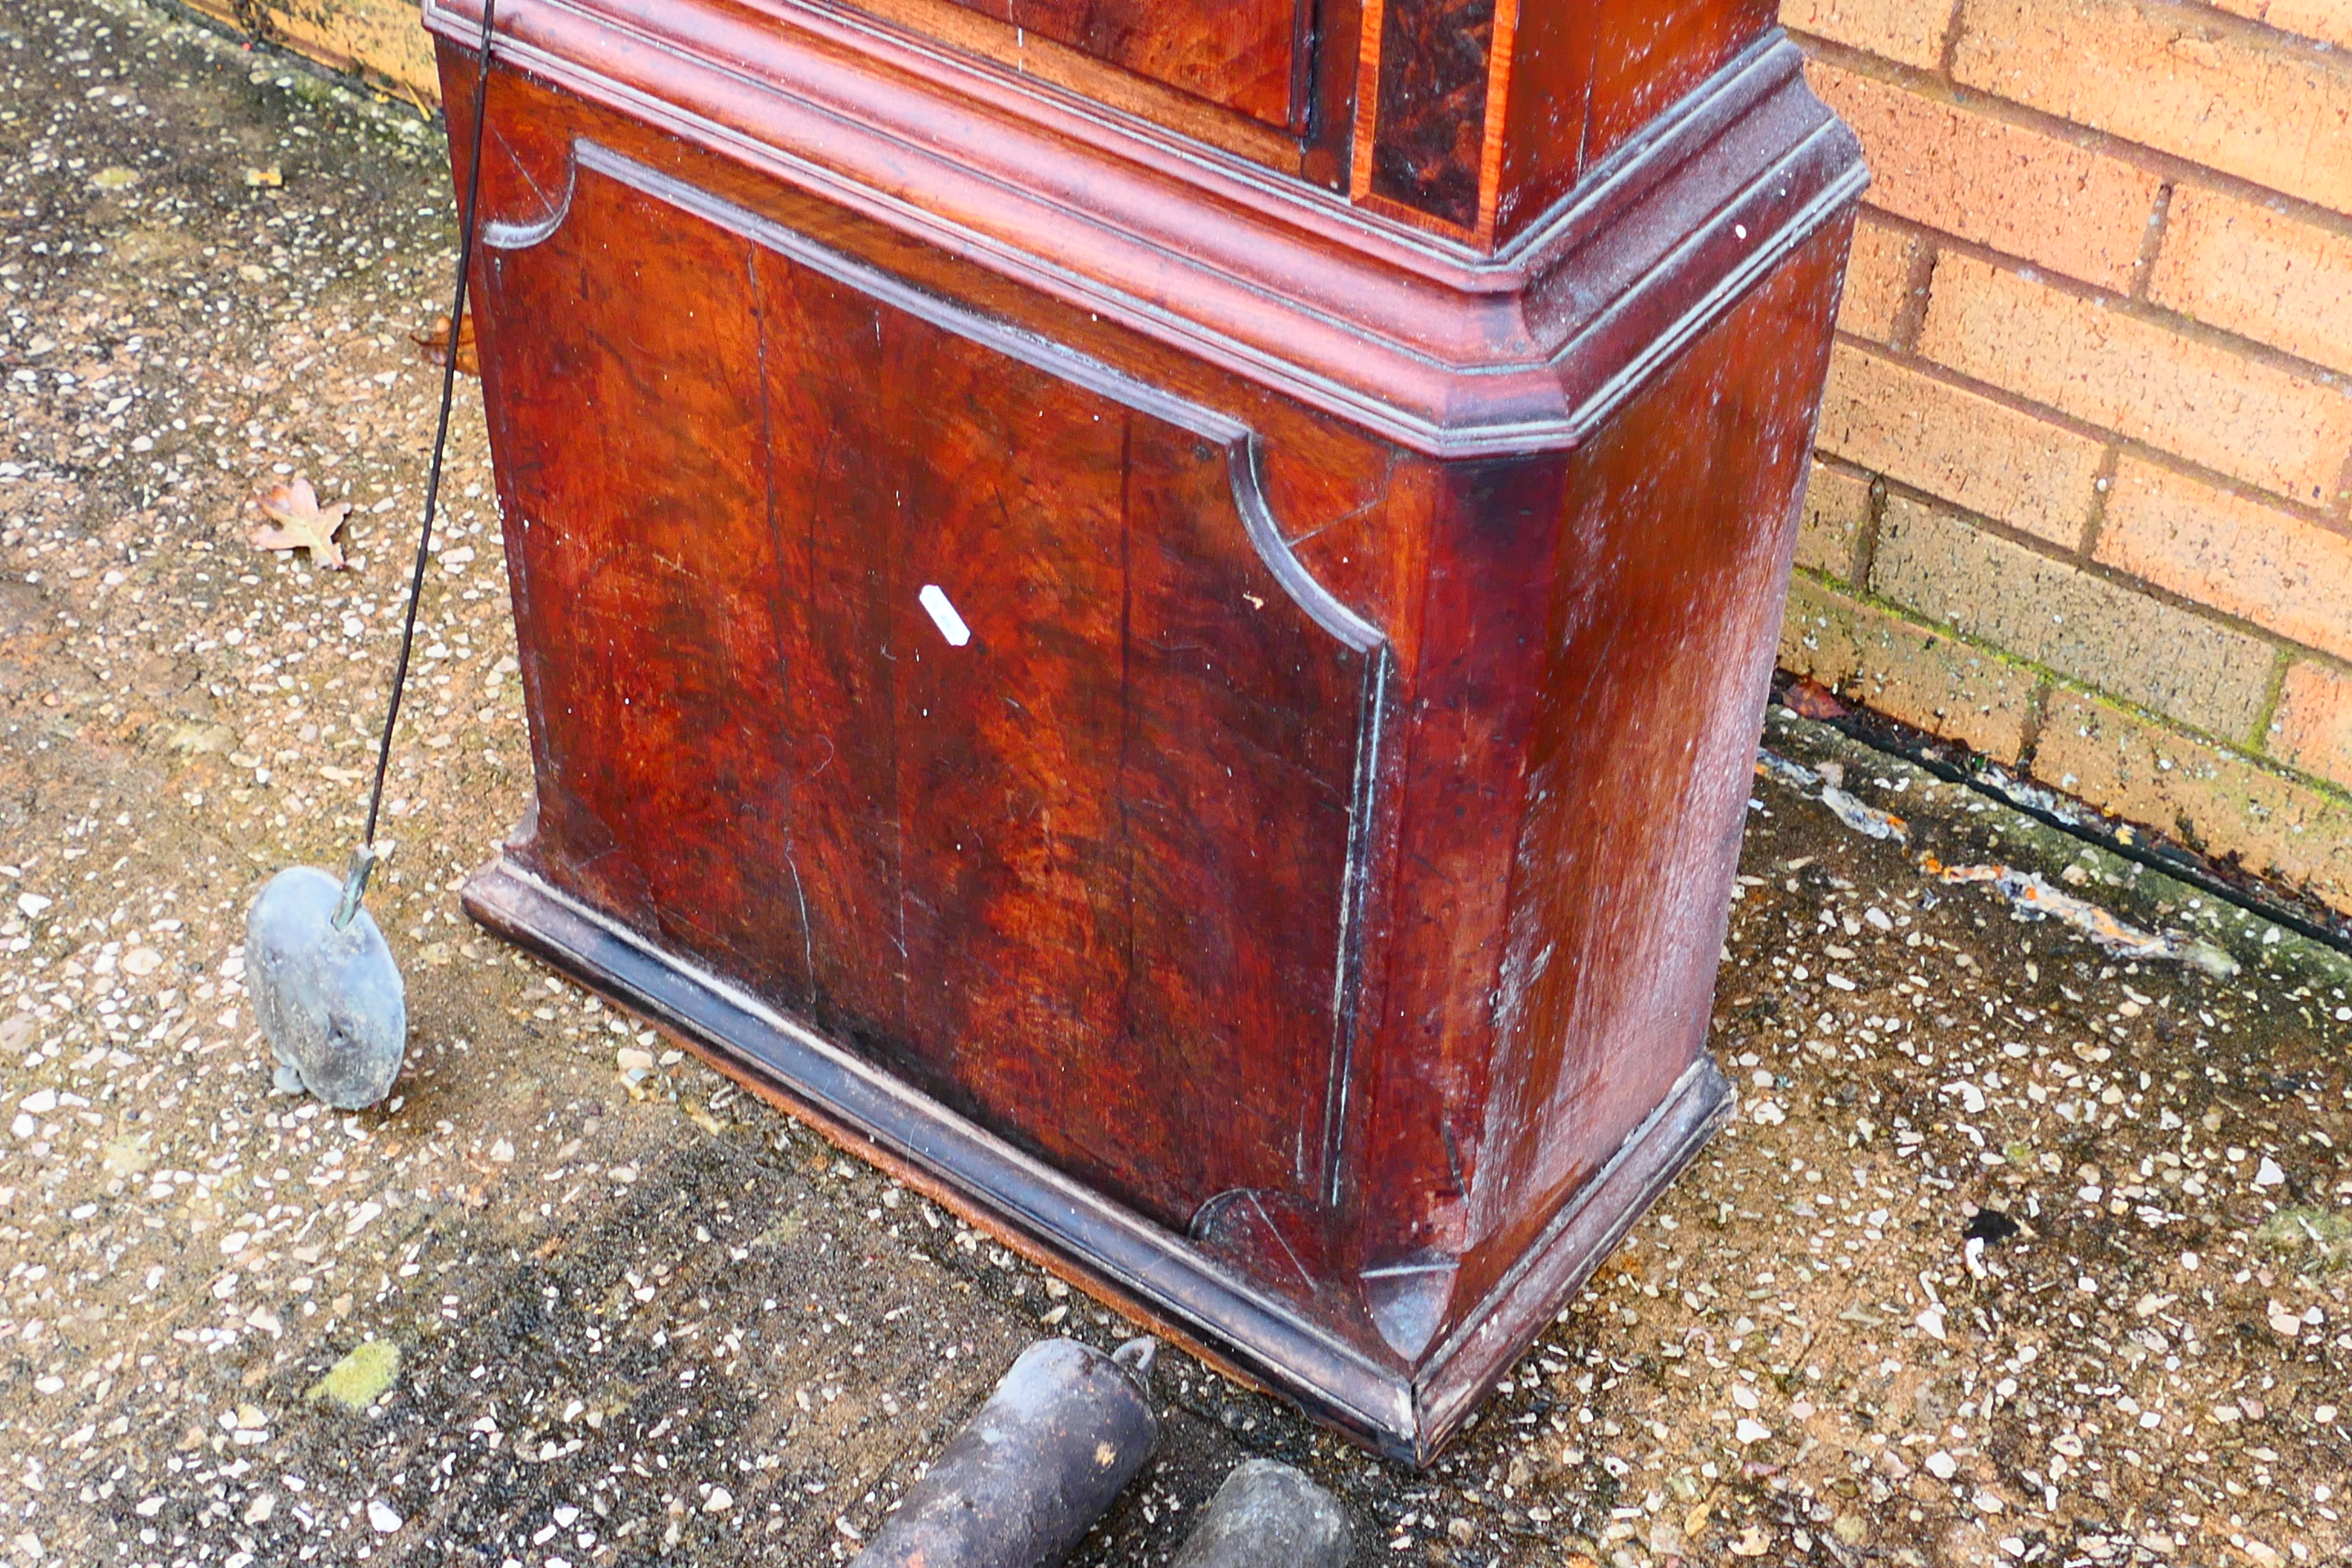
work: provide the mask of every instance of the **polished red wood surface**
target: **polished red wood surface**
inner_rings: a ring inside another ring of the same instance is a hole
[[[1228,0],[951,0],[964,8],[1074,47],[1096,58],[1276,126],[1290,126],[1311,38],[1312,7],[1307,0],[1236,5]]]
[[[1175,1226],[1226,1187],[1319,1193],[1359,726],[1374,656],[1318,626],[1258,554],[1251,438],[1240,426],[991,323],[861,279],[844,258],[795,259],[742,209],[717,209],[642,165],[610,157],[580,165],[566,221],[542,243],[494,254],[483,309],[494,330],[501,446],[525,528],[517,596],[531,666],[541,792],[533,860],[563,886],[708,963],[1140,1210]],[[612,334],[614,317],[691,287],[693,306]],[[919,601],[936,586],[971,632],[954,647]]]
[[[1494,87],[1496,0],[1423,0],[1380,7],[1367,54],[1371,132],[1362,188],[1391,204],[1467,230],[1476,227],[1479,216],[1488,100]]]
[[[532,721],[537,806],[468,906],[868,1153],[890,1163],[1126,1306],[1385,1451],[1426,1459],[1727,1110],[1703,1032],[1859,169],[1851,138],[1804,91],[1791,51],[1736,5],[1614,20],[1610,8],[1394,4],[1365,12],[1362,83],[1413,53],[1394,113],[1357,95],[1341,193],[1073,93],[897,21],[774,1],[506,0],[489,107],[479,338]],[[1573,11],[1585,65],[1548,79],[1614,148],[1491,258],[1504,183],[1554,165],[1500,156],[1508,98],[1559,64],[1528,37]],[[447,101],[463,112],[469,62],[446,47]],[[1178,38],[1189,9],[1134,15]],[[1072,20],[1064,45],[1117,51]]]

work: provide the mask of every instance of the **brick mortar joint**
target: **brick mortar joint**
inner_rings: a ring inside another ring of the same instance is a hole
[[[2197,319],[2154,300],[2115,292],[2033,260],[1997,250],[1962,237],[1914,223],[1876,208],[1867,208],[1874,221],[1903,223],[1936,239],[1938,247],[2027,282],[2128,320],[2166,330],[2173,335],[2301,379],[2352,402],[2352,389],[2346,373]]]
[[[1789,28],[1810,58],[1941,106],[1960,110],[2008,127],[2039,133],[2084,152],[2108,156],[2172,185],[2188,183],[2267,206],[2283,215],[2341,237],[2352,237],[2352,215],[2191,159],[2000,95],[1848,44]],[[2340,60],[2348,51],[2337,51],[2328,58]]]
[[[2257,753],[2266,756],[2272,755],[2268,739],[2283,701],[2286,673],[2294,661],[2292,650],[2283,647],[2278,650],[2269,677],[2263,699],[2259,706],[2252,724],[2249,744]]]
[[[1889,325],[1887,348],[1904,354],[1916,356],[1917,344],[1927,321],[1931,300],[1934,271],[1943,254],[1946,235],[1923,226],[1913,226],[1912,237],[1917,243],[1917,251],[1906,271],[1904,298]]]
[[[2128,295],[2134,301],[2149,302],[2155,272],[2169,231],[2170,206],[2178,185],[2178,181],[2167,180],[2159,186],[2143,237],[2141,250],[2135,261]]]
[[[2352,658],[2291,645],[2287,650],[2294,663],[2309,664],[2326,670],[2335,677],[2352,680]]]
[[[2093,480],[2091,500],[2076,540],[2076,558],[2085,565],[2095,563],[2097,545],[2105,526],[2107,502],[2119,469],[2123,445],[2119,437],[2110,437],[2105,447]]]
[[[1955,80],[1958,55],[1967,29],[1968,0],[1949,0],[1950,5],[1943,39],[1938,53],[1938,69],[1946,81]]]
[[[2227,759],[2256,769],[2286,783],[2307,788],[2336,804],[2352,808],[2352,789],[2318,776],[2098,688],[2005,647],[1922,615],[1916,609],[1865,588],[1840,583],[1817,571],[1799,568],[1795,575],[1832,595],[1881,613],[1912,629],[1943,637],[2034,678],[2036,684],[2032,699],[2035,711],[2034,740],[2038,746],[2049,696],[2064,692],[2126,714],[2147,725],[2210,748]]]
[[[2324,651],[2231,611],[2131,574],[2109,563],[2067,553],[2064,546],[2004,521],[1971,510],[1911,484],[1874,474],[1874,490],[1925,508],[1981,533],[2116,589],[2138,595],[2265,646],[2285,658],[2330,658]],[[1874,517],[1873,537],[1874,550],[1884,503]],[[1857,579],[1857,586],[1867,587],[1867,579]],[[1910,615],[1924,617],[1925,613],[1913,608]]]
[[[1840,329],[1836,341],[1846,348],[1904,367],[1948,387],[1977,395],[2014,413],[2028,416],[2084,439],[2116,446],[2122,455],[2213,488],[2246,502],[2265,506],[2340,535],[2352,536],[2342,495],[2335,507],[2321,508],[2203,465],[2189,458],[2071,414],[1927,356],[1916,347],[1898,347]],[[2352,492],[2352,452],[2348,452],[2341,489]],[[2337,390],[2352,401],[2352,386],[2337,386]]]
[[[1867,593],[1871,573],[1874,568],[1876,553],[1887,501],[1887,483],[1883,475],[1868,474],[1867,500],[1862,524],[1858,530],[1853,553],[1853,584],[1859,592]]]
[[[2153,714],[2158,712],[2098,687],[2080,676],[2072,676],[1974,631],[1937,619],[1927,612],[1886,595],[1866,582],[1842,586],[1819,575],[1846,597],[1883,613],[1914,629],[1945,637],[2049,682],[2094,693]],[[2243,742],[2232,741],[2167,714],[2160,719],[2166,726],[2222,744],[2242,747]],[[2273,637],[2253,637],[2272,651],[2273,666],[2265,679],[2278,680],[2278,662],[2285,651]]]
[[[2168,733],[2205,747],[2225,762],[2242,766],[2281,783],[2305,789],[2331,805],[2352,808],[2352,789],[2216,738],[2112,694],[2060,678],[2053,679],[2053,693],[2063,691],[2099,707],[2113,710],[2149,729]]]
[[[2018,768],[2031,774],[2041,740],[2048,700],[2053,686],[2048,679],[2037,681],[2028,695],[2021,721]]]
[[[2329,44],[2200,0],[2130,0],[2143,15],[2167,13],[2195,19],[2216,31],[2230,34],[2242,40],[2309,57],[2327,64],[2340,63],[2341,52]]]

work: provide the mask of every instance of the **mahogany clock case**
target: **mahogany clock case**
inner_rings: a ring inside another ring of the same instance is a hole
[[[1461,202],[1382,195],[1382,136],[1420,98],[1323,114],[1333,34],[1236,26],[1225,62],[1070,6],[1044,66],[1010,63],[984,5],[504,0],[489,95],[475,309],[532,736],[536,804],[505,851],[466,891],[474,916],[688,1040],[716,1063],[1188,1344],[1386,1454],[1425,1462],[1730,1107],[1703,1037],[1860,167],[1853,141],[1803,88],[1794,48],[1738,8],[1682,7],[1650,99],[1587,81],[1585,141],[1568,174],[1516,149],[1504,109],[1456,102],[1485,147]],[[429,6],[453,116],[467,103],[477,11]],[[1435,7],[1399,0],[1348,25],[1375,72]],[[1168,28],[1226,9],[1194,1],[1135,13]],[[1491,55],[1561,19],[1529,4]]]

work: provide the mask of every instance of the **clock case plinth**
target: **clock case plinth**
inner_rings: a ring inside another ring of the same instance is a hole
[[[1703,1037],[1862,165],[1777,32],[1734,37],[1536,211],[1546,174],[1501,145],[1452,215],[1406,209],[1319,121],[1288,169],[872,16],[782,0],[504,0],[489,102],[475,305],[533,744],[530,816],[465,893],[473,916],[678,1036],[718,1066],[1124,1309],[1385,1454],[1425,1462],[1731,1108]],[[431,5],[453,118],[469,102],[477,10]],[[957,645],[923,605],[936,588],[971,633]],[[1395,130],[1357,95],[1356,145]],[[1361,59],[1412,36],[1402,5]]]

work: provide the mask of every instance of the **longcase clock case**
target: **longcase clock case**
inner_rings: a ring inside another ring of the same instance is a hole
[[[1425,1461],[1729,1109],[1703,1034],[1861,163],[1759,0],[503,0],[488,102],[476,305],[537,774],[531,815],[466,894],[475,916],[680,1036],[719,1065],[1139,1316],[1385,1453]],[[433,0],[451,115],[467,112],[478,10]]]

